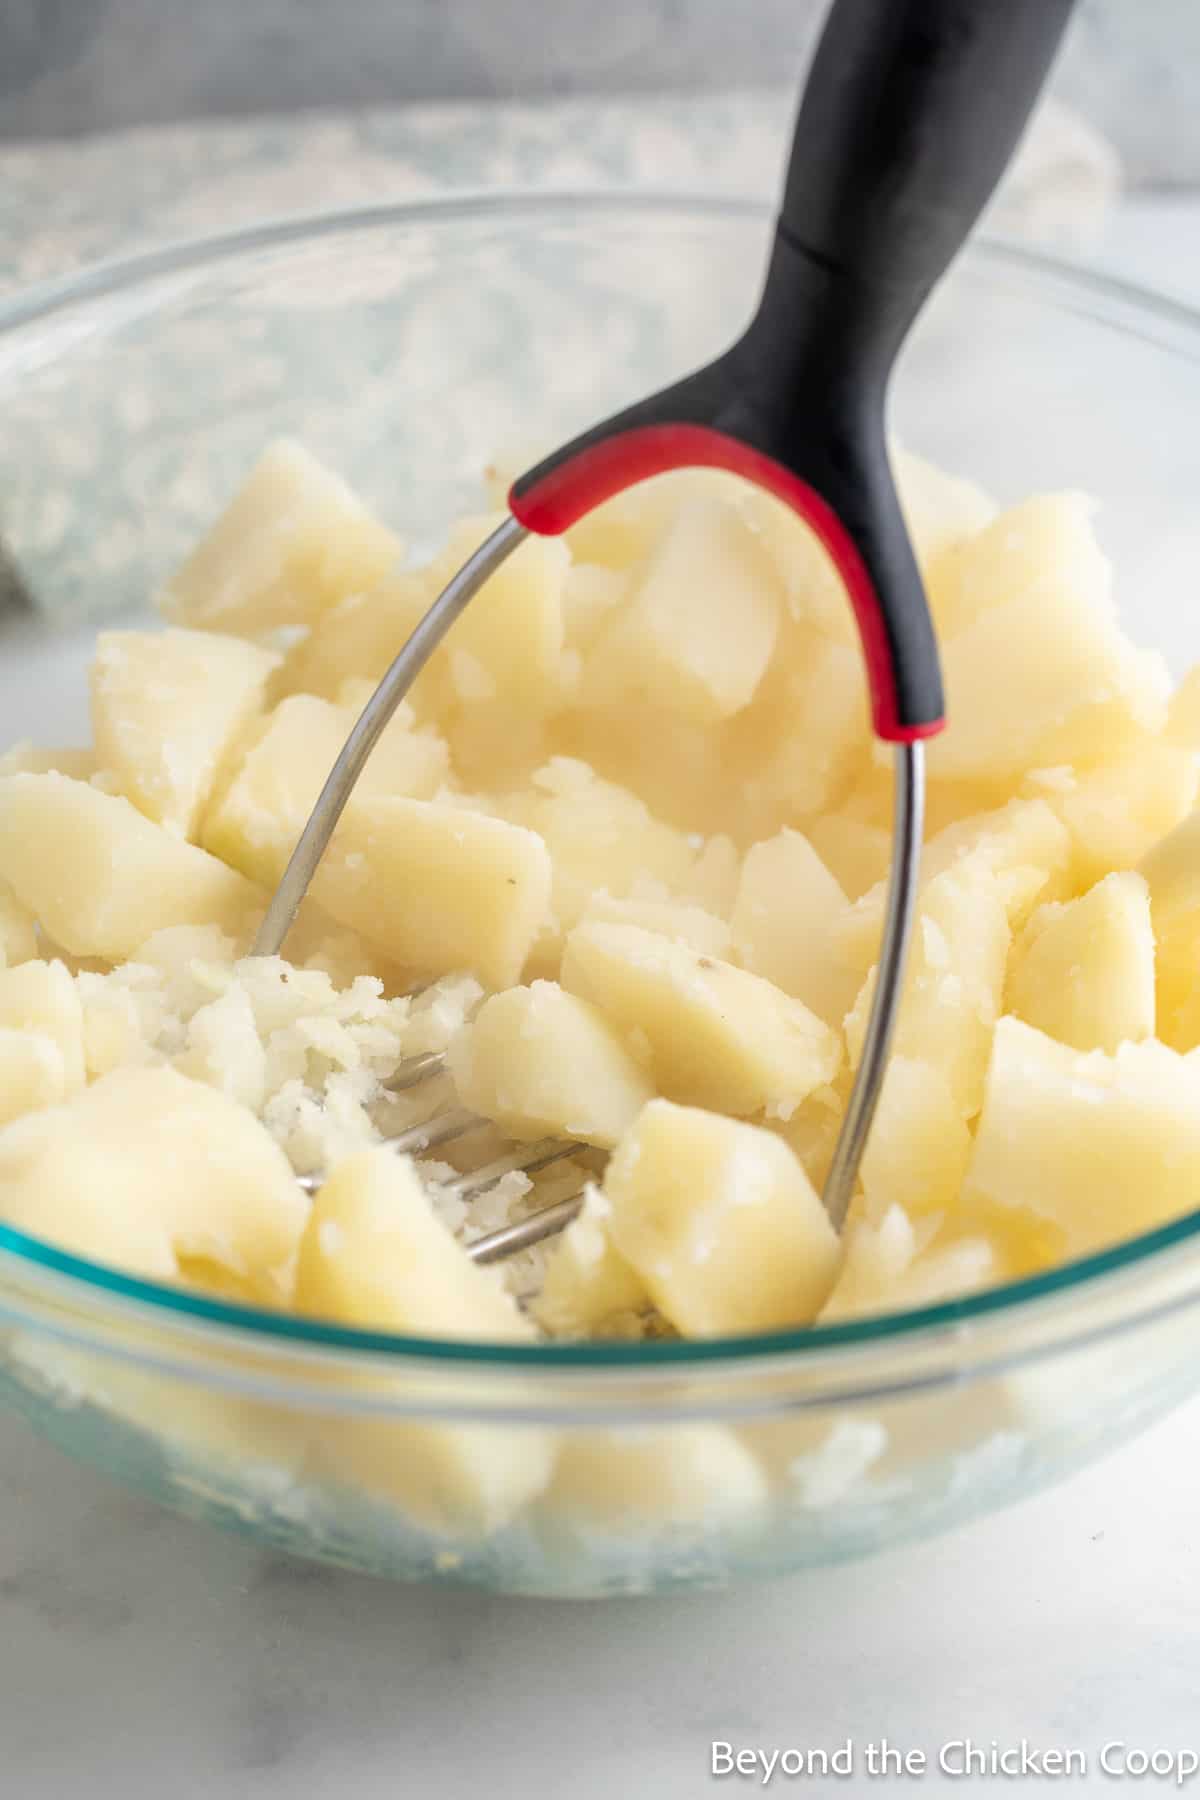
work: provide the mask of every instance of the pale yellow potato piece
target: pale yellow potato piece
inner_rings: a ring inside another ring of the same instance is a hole
[[[1181,1056],[1155,1040],[1123,1044],[1111,1058],[1101,1051],[1081,1052],[1057,1043],[1025,1023],[1007,1017],[997,1027],[985,1101],[964,1192],[964,1202],[981,1204],[1045,1232],[1059,1260],[1083,1255],[1162,1224],[1193,1209],[1200,1186],[1200,1060]]]
[[[930,748],[930,769],[938,778],[1018,778],[1028,768],[1052,764],[1109,760],[1121,733],[1160,730],[1165,722],[1169,682],[1161,657],[1135,649],[1119,628],[1111,595],[1111,571],[1094,538],[1088,501],[1077,494],[1038,497],[1004,513],[962,548],[962,581],[971,593],[975,614],[941,643],[950,727]]]
[[[76,982],[62,963],[32,960],[0,972],[0,1028],[37,1033],[54,1041],[62,1057],[62,1098],[72,1095],[84,1086],[85,1074],[83,1010]]]
[[[296,1280],[297,1306],[314,1317],[425,1336],[521,1342],[536,1336],[503,1284],[501,1273],[476,1266],[438,1217],[411,1161],[381,1147],[344,1160],[316,1194],[301,1241]]]
[[[982,1235],[965,1235],[928,1248],[901,1207],[894,1204],[877,1223],[862,1219],[847,1224],[844,1255],[838,1280],[819,1316],[819,1323],[827,1324],[889,1311],[930,1306],[976,1290],[1004,1278],[1006,1272],[993,1244]]]
[[[891,458],[902,512],[920,564],[927,578],[948,552],[986,527],[996,517],[996,504],[973,482],[950,474],[911,452],[894,447]],[[949,628],[949,617],[938,621],[941,630]],[[937,608],[936,587],[930,597]]]
[[[567,571],[562,592],[564,640],[568,652],[582,653],[591,649],[601,629],[627,594],[629,577],[623,572],[594,563],[574,562]],[[582,656],[577,656],[576,679],[582,671]]]
[[[662,1315],[687,1336],[713,1336],[782,1328],[811,1320],[832,1288],[840,1255],[837,1236],[807,1175],[786,1144],[770,1132],[703,1111],[652,1100],[616,1151],[605,1174],[604,1193],[611,1207],[610,1231],[618,1252],[636,1270]]]
[[[742,859],[732,839],[723,832],[707,839],[699,852],[689,878],[689,889],[703,908],[727,921],[733,910]]]
[[[508,716],[514,711],[542,713],[560,702],[560,664],[564,645],[563,592],[571,555],[559,538],[531,536],[492,575],[448,633],[439,655],[445,667],[449,695],[459,707],[499,700]],[[500,513],[481,519],[462,520],[454,529],[446,547],[424,573],[428,605],[471,554],[509,515]]]
[[[869,728],[862,658],[857,645],[836,642],[811,629],[789,628],[783,635],[772,667],[753,706],[731,724],[726,754],[736,781],[728,829],[745,845],[771,836],[784,825],[804,825],[812,816],[837,808],[869,750]]]
[[[708,469],[685,469],[653,476],[598,506],[568,531],[567,538],[574,560],[624,571],[644,560],[687,505],[735,504],[744,485],[724,471]],[[501,492],[493,487],[493,494],[503,503],[508,486]],[[530,463],[513,465],[512,478]]]
[[[1183,820],[1195,806],[1200,778],[1194,753],[1151,738],[1123,753],[1118,761],[1075,775],[1069,771],[1047,771],[1043,792],[1070,832],[1072,847],[1072,882],[1078,890],[1089,887],[1110,871],[1134,867],[1153,845]]]
[[[99,1080],[68,1103],[21,1119],[0,1133],[0,1214],[8,1223],[66,1249],[142,1275],[175,1280],[188,1260],[210,1263],[249,1283],[258,1298],[276,1303],[286,1292],[281,1271],[297,1247],[309,1207],[280,1148],[248,1110],[164,1066],[119,1070]]]
[[[1200,812],[1192,813],[1147,853],[1139,867],[1149,886],[1152,919],[1156,940],[1156,1027],[1159,1038],[1181,1052],[1200,1045],[1200,866]]]
[[[0,1025],[0,1127],[25,1114],[58,1104],[65,1098],[67,1085],[62,1051],[54,1038],[44,1033]]]
[[[943,1075],[962,1118],[969,1120],[980,1110],[994,1024],[1000,1013],[1005,969],[1011,935],[1001,884],[984,855],[979,852],[959,861],[927,884],[922,893],[910,951],[901,1006],[891,1054],[928,1062]],[[873,969],[845,1023],[852,1066],[858,1065],[876,978]]]
[[[345,597],[374,587],[404,555],[402,542],[370,513],[347,484],[297,443],[280,439],[264,451],[228,507],[170,580],[160,603],[170,619],[188,627],[255,636],[283,626],[310,625]]]
[[[35,917],[19,900],[9,883],[0,881],[0,969],[12,967],[37,958],[39,951]]]
[[[92,1081],[119,1068],[156,1061],[157,1056],[152,1042],[162,1016],[162,997],[159,991],[150,996],[111,982],[105,977],[93,973],[76,977],[82,1007],[84,1059],[87,1078]]]
[[[0,757],[0,777],[21,773],[59,773],[81,781],[88,781],[98,772],[95,751],[91,748],[45,749],[23,741]]]
[[[816,1089],[786,1121],[769,1120],[769,1128],[780,1136],[798,1158],[816,1189],[823,1190],[832,1162],[853,1078],[849,1070],[843,1070],[833,1084]]]
[[[193,838],[223,761],[263,707],[268,682],[282,658],[236,637],[171,629],[158,632],[115,631],[100,634],[91,671],[91,714],[98,761],[117,778],[124,796],[148,817],[182,837]]]
[[[1142,875],[1128,871],[1111,873],[1078,899],[1038,909],[1010,961],[1006,991],[1007,1010],[1056,1040],[1082,1051],[1097,1049],[1113,1053],[1121,1043],[1155,1035],[1155,947],[1148,886]]]
[[[970,1152],[970,1136],[945,1078],[937,1068],[908,1056],[892,1055],[860,1167],[868,1219],[878,1222],[893,1205],[914,1217],[951,1210],[960,1190]]]
[[[614,1246],[608,1226],[611,1210],[608,1200],[596,1187],[588,1186],[582,1212],[548,1248],[541,1288],[532,1305],[534,1315],[546,1331],[559,1336],[584,1336],[618,1315],[640,1312],[650,1304],[645,1284]]]
[[[785,614],[790,621],[851,647],[857,642],[854,614],[842,582],[829,555],[807,521],[791,507],[770,494],[746,484],[738,498],[743,514],[772,558],[784,598]]]
[[[689,893],[698,854],[686,834],[656,819],[640,799],[619,785],[598,779],[586,764],[558,756],[534,774],[530,787],[506,796],[496,803],[501,816],[538,834],[548,850],[553,868],[552,899],[539,952],[539,974],[556,968],[563,936],[577,924],[598,892],[624,898],[651,883],[672,894]]]
[[[383,1148],[345,1160],[316,1196],[301,1245],[296,1282],[296,1305],[301,1312],[336,1323],[426,1337],[527,1343],[537,1335],[503,1286],[500,1273],[475,1266],[436,1215],[411,1163]],[[546,1485],[553,1459],[553,1438],[541,1429],[399,1422],[369,1417],[328,1421],[316,1453],[337,1480],[367,1487],[395,1499],[420,1522],[442,1529],[490,1531],[499,1527]],[[403,1399],[403,1387],[363,1378],[352,1387],[368,1397]]]
[[[762,1465],[731,1428],[715,1424],[674,1423],[665,1426],[575,1432],[566,1436],[545,1502],[548,1512],[596,1531],[607,1527],[617,1533],[631,1525],[686,1526],[727,1525],[752,1518],[768,1500],[769,1483]]]
[[[331,916],[360,933],[395,962],[433,976],[462,971],[472,973],[489,988],[514,986],[550,908],[551,866],[546,847],[536,833],[448,803],[387,796],[355,801],[314,881],[313,896]]]
[[[521,1141],[553,1136],[606,1148],[615,1144],[655,1092],[644,1068],[631,1052],[627,1039],[595,1006],[551,982],[541,981],[491,996],[451,1045],[448,1064],[463,1105],[495,1122],[507,1134]]]
[[[866,891],[885,878],[891,858],[891,838],[887,830],[843,814],[829,813],[815,818],[807,828],[810,841],[851,902],[857,901]]]
[[[583,916],[584,921],[635,925],[673,939],[705,955],[722,957],[727,956],[732,944],[731,926],[725,920],[697,905],[684,901],[616,897],[602,891],[590,898]]]
[[[975,866],[993,871],[1011,926],[1023,926],[1035,899],[1069,891],[1074,847],[1068,830],[1047,798],[1015,799],[999,808],[956,821],[925,842],[920,863],[924,891],[940,875],[968,857]],[[836,928],[838,954],[853,968],[866,969],[878,954],[887,899],[886,883],[881,882],[858,899]]]
[[[60,947],[76,956],[125,959],[155,932],[169,925],[212,923],[236,936],[243,934],[249,917],[266,902],[260,890],[204,851],[180,840],[139,813],[128,801],[56,773],[15,775],[0,780],[0,873]]]
[[[251,879],[271,888],[278,882],[310,813],[361,711],[307,695],[293,695],[283,700],[257,728],[233,777],[206,817],[201,834],[204,847]],[[395,794],[427,799],[441,787],[449,770],[446,743],[432,731],[412,729],[412,714],[402,710],[385,730],[356,783],[352,806],[369,796]]]
[[[585,668],[573,708],[555,718],[549,728],[554,750],[561,756],[588,765],[599,777],[635,794],[656,818],[677,829],[706,836],[716,830],[728,830],[735,821],[737,783],[726,742],[727,733],[741,724],[741,716],[722,727],[696,724],[646,700],[597,705]]]
[[[750,702],[769,663],[776,639],[782,596],[773,563],[733,506],[688,499],[683,504],[637,574],[629,592],[602,627],[586,660],[586,681],[591,692],[600,699],[652,698],[655,704],[700,724],[713,724],[742,710]]]
[[[281,681],[289,693],[305,692],[336,702],[346,680],[355,679],[377,684],[401,650],[434,598],[422,573],[411,570],[397,570],[366,592],[353,592],[315,620],[308,636],[289,656]],[[427,670],[422,672],[407,698],[419,712],[424,712],[422,702],[432,689]]]
[[[806,836],[786,828],[776,836],[751,847],[744,859],[730,926],[739,962],[803,1003],[829,1024],[839,1027],[860,986],[856,972],[838,953],[837,928],[849,909],[846,896]]]
[[[841,1060],[841,1040],[808,1009],[759,977],[656,934],[628,925],[589,924],[579,926],[568,939],[562,962],[562,986],[595,1003],[622,1029],[640,1032],[651,1050],[653,1081],[660,1092],[677,1101],[739,1115],[766,1112],[785,1119],[810,1092],[833,1079]]]

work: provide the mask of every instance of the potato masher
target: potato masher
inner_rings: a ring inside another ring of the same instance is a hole
[[[901,991],[917,891],[924,802],[923,741],[943,728],[943,698],[935,634],[888,463],[884,420],[889,376],[909,329],[998,182],[1032,109],[1072,10],[1073,0],[834,0],[804,88],[762,298],[747,328],[731,348],[695,373],[585,432],[516,480],[509,493],[510,515],[451,579],[413,632],[363,711],[325,783],[255,941],[255,955],[278,954],[365,762],[405,694],[457,617],[527,534],[559,535],[603,501],[653,475],[689,466],[719,467],[748,479],[789,505],[807,522],[832,560],[854,610],[866,665],[875,734],[895,748],[894,833],[883,941],[863,1052],[822,1198],[836,1227],[843,1224],[882,1084]],[[577,1215],[583,1196],[573,1196],[470,1245],[473,1258],[490,1262],[549,1236]],[[532,1172],[579,1146],[535,1144],[461,1180],[460,1191],[475,1191],[514,1167]],[[480,1123],[456,1110],[392,1139],[397,1150],[429,1150]],[[418,1057],[399,1067],[390,1086],[407,1089],[441,1072],[441,1057]]]

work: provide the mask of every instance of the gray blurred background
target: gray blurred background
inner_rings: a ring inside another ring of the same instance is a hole
[[[317,108],[355,109],[410,101],[753,87],[795,81],[823,9],[823,0],[0,0],[0,138],[64,137],[149,123]],[[1200,0],[1082,0],[1056,91],[1108,136],[1121,154],[1130,184],[1158,188],[1200,184]]]

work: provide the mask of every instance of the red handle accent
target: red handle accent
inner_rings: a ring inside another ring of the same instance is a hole
[[[856,545],[833,508],[811,487],[770,457],[711,427],[681,423],[641,426],[595,443],[556,466],[520,495],[510,491],[509,506],[515,518],[530,531],[543,536],[559,536],[604,501],[654,475],[689,466],[718,467],[745,478],[790,506],[810,527],[830,557],[844,585],[857,622],[870,690],[874,730],[884,742],[909,742],[933,736],[944,728],[945,718],[913,726],[900,724],[890,647],[881,602]]]

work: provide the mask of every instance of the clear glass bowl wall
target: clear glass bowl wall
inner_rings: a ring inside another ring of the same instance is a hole
[[[390,1339],[256,1314],[131,1280],[0,1230],[0,1394],[59,1446],[174,1508],[300,1553],[383,1574],[570,1596],[708,1585],[853,1556],[985,1511],[1059,1478],[1163,1412],[1200,1383],[1200,1217],[1010,1289],[914,1314],[733,1344],[496,1348]],[[481,468],[497,449],[540,447],[709,355],[732,335],[752,304],[770,225],[765,211],[723,203],[597,197],[488,199],[303,221],[144,259],[18,298],[0,312],[0,529],[59,628],[15,624],[0,634],[1,736],[78,737],[86,729],[83,672],[95,619],[144,613],[159,582],[273,434],[295,434],[341,471],[422,551],[479,498]],[[1200,320],[1171,304],[1014,250],[980,245],[956,269],[907,350],[893,402],[901,440],[1007,498],[1065,485],[1094,493],[1130,628],[1183,668],[1198,643],[1190,600],[1200,562]]]

